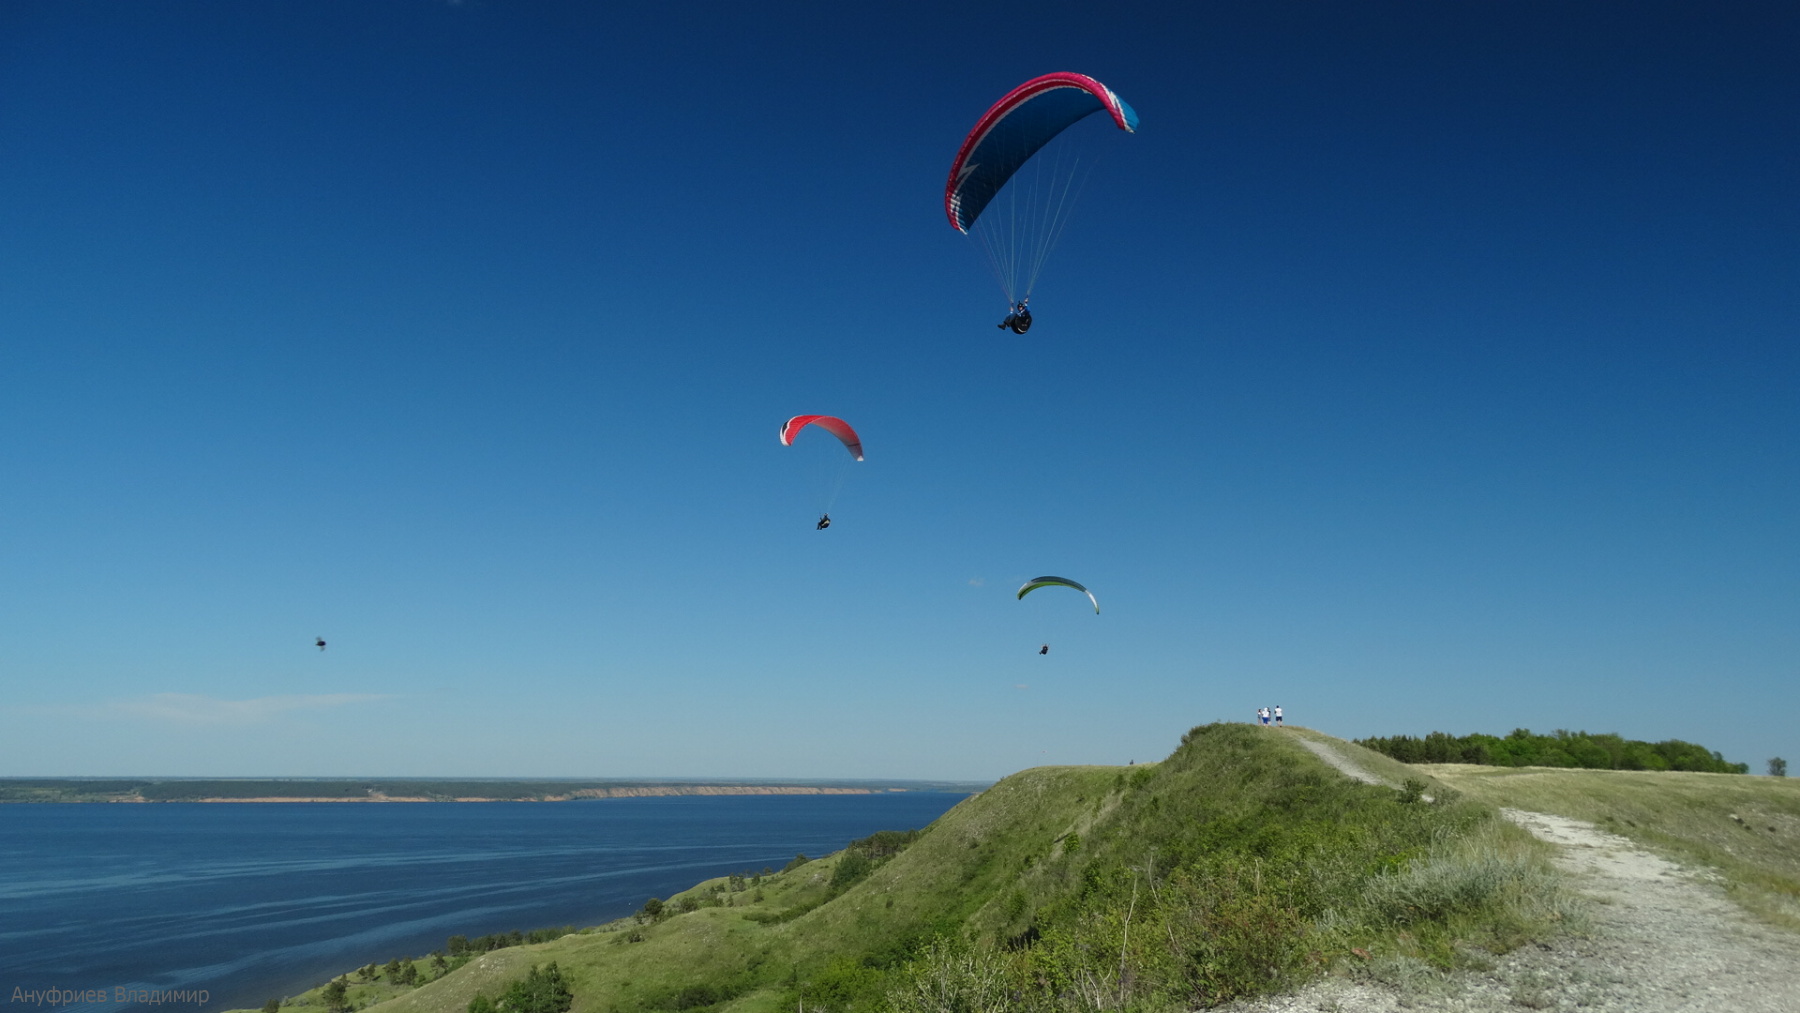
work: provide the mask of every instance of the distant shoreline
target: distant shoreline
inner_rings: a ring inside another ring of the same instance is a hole
[[[542,802],[555,802],[590,799],[703,795],[708,796],[779,795],[858,795],[908,791],[902,788],[873,789],[861,788],[782,786],[704,786],[682,787],[661,787],[583,789],[567,794],[536,797],[488,797],[464,796],[445,798],[422,796],[397,796],[382,794],[346,797],[263,796],[257,797],[211,797],[184,799],[147,799],[140,797],[123,797],[104,801],[108,802],[154,804],[163,802],[244,803],[326,802],[339,803]]]
[[[183,779],[51,779],[0,778],[0,803],[319,803],[554,802],[607,799],[694,796],[805,796],[937,792],[971,794],[984,789],[985,784],[954,782],[907,782],[893,781],[792,783],[557,780],[461,779],[311,779],[307,778]]]

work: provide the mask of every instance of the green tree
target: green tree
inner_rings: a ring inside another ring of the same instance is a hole
[[[262,1006],[262,1013],[279,1013],[280,1003],[279,999],[271,998]]]
[[[1787,773],[1787,762],[1782,757],[1774,757],[1767,761],[1768,775],[1775,777],[1785,777]]]
[[[665,913],[665,903],[657,897],[650,897],[637,915],[640,922],[654,922],[661,919]]]
[[[496,1006],[505,1013],[566,1013],[573,1005],[573,996],[556,963],[552,962],[543,968],[533,965],[525,977],[510,984]]]
[[[321,997],[327,1008],[332,1013],[348,1013],[350,1007],[347,997],[348,982],[343,976],[331,981],[322,992]]]

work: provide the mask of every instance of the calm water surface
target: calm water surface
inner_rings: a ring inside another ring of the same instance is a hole
[[[816,857],[878,830],[923,827],[965,796],[945,793],[909,792],[866,795],[684,797],[532,803],[345,804],[319,803],[0,805],[0,1002],[13,999],[15,989],[207,989],[212,1002],[164,1007],[193,1012],[261,1005],[268,998],[292,995],[356,966],[443,948],[446,937],[608,921],[712,876],[784,864],[799,851]],[[55,1008],[122,1011],[151,1007],[110,1002]]]

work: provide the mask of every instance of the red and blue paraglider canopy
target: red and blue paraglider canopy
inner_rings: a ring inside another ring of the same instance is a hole
[[[1120,129],[1134,133],[1139,119],[1134,110],[1099,81],[1080,73],[1062,72],[1040,76],[1015,87],[984,114],[962,144],[953,163],[945,191],[945,207],[951,226],[966,233],[995,195],[1029,158],[1064,130],[1092,113],[1106,110]]]

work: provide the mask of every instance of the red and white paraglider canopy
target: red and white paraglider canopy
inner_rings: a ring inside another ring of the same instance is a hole
[[[779,437],[784,446],[791,445],[799,431],[809,425],[814,425],[836,436],[845,446],[857,461],[864,461],[861,441],[854,429],[840,418],[823,415],[799,415],[790,419],[782,426]]]

